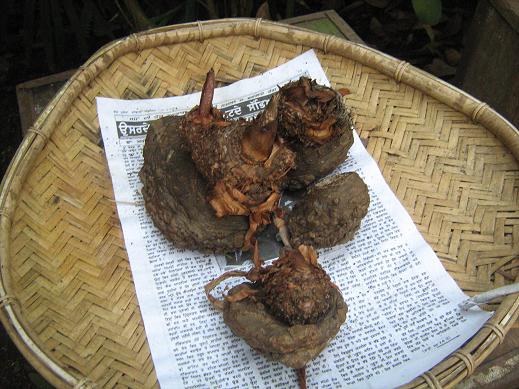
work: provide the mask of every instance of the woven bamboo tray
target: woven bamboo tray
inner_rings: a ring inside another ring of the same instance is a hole
[[[27,133],[2,182],[0,200],[1,321],[20,350],[47,380],[59,387],[152,387],[158,385],[135,293],[101,141],[94,97],[99,96],[130,99],[179,95],[201,88],[206,72],[213,66],[219,80],[228,82],[249,77],[278,65],[313,47],[334,87],[352,91],[345,99],[355,112],[357,129],[386,179],[446,268],[463,290],[472,294],[518,280],[519,220],[518,188],[519,182],[519,135],[510,124],[485,104],[416,68],[367,47],[341,39],[267,21],[231,19],[166,27],[138,34],[101,48],[66,84]],[[496,314],[464,347],[409,384],[408,388],[451,387],[470,374],[502,340],[519,313],[519,297],[515,294],[495,304]]]

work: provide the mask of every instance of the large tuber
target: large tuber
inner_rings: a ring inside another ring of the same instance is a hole
[[[226,252],[241,248],[248,228],[247,218],[243,216],[235,216],[217,217],[206,199],[209,193],[209,189],[205,179],[200,175],[192,161],[190,154],[183,149],[182,145],[183,141],[178,131],[179,123],[183,118],[174,116],[153,122],[148,132],[144,148],[144,163],[140,173],[140,177],[143,184],[142,192],[144,197],[146,209],[157,227],[175,246],[182,248],[196,249],[204,251]]]
[[[242,120],[232,121],[224,120],[222,112],[212,106],[212,98],[214,91],[214,74],[212,70],[208,73],[201,95],[200,105],[185,115],[180,124],[180,131],[195,164],[200,173],[205,177],[212,189],[208,200],[219,217],[227,215],[244,215],[249,217],[249,229],[244,244],[244,249],[248,249],[256,229],[260,226],[271,223],[271,216],[278,208],[278,203],[287,173],[294,165],[294,154],[277,135],[278,113],[277,98],[273,98],[264,112],[251,122]]]
[[[339,93],[305,77],[284,86],[272,97],[264,112],[252,121],[226,119],[221,111],[212,106],[215,82],[214,72],[210,70],[207,75],[200,98],[200,104],[182,116],[165,120],[161,126],[151,130],[144,149],[144,164],[141,175],[146,206],[154,221],[168,239],[180,247],[222,252],[240,248],[246,250],[252,247],[256,232],[268,224],[274,222],[285,245],[290,245],[289,228],[294,248],[302,243],[320,247],[331,246],[351,238],[367,208],[369,200],[365,186],[359,178],[346,184],[332,183],[334,193],[319,184],[307,192],[286,221],[284,212],[278,206],[283,189],[301,189],[334,170],[345,158],[353,141],[351,117]],[[243,233],[244,219],[248,219],[247,230]]]

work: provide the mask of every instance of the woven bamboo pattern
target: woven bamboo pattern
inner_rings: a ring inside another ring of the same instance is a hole
[[[2,184],[0,199],[1,320],[23,353],[50,382],[59,387],[158,387],[132,280],[99,131],[95,102],[96,96],[132,99],[180,95],[201,88],[206,72],[213,66],[218,81],[227,82],[253,76],[282,63],[313,47],[334,87],[351,91],[345,98],[354,111],[357,130],[392,188],[424,236],[462,289],[472,294],[519,280],[519,206],[518,202],[519,166],[514,156],[519,156],[519,138],[515,129],[488,106],[405,63],[359,45],[328,36],[260,20],[225,20],[168,27],[136,35],[101,49],[73,77],[29,131]],[[519,297],[511,296],[495,304],[496,316],[466,345],[430,371],[410,382],[409,388],[452,387],[476,368],[503,338],[519,314]]]

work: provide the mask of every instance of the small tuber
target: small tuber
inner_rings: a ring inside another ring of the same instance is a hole
[[[362,220],[367,213],[370,203],[370,199],[367,186],[356,172],[348,172],[325,178],[309,187],[301,199],[287,216],[287,223],[292,245],[296,247],[301,244],[311,245],[317,248],[329,247],[346,242],[352,239],[355,233],[359,228]]]
[[[256,244],[254,256],[256,266],[248,272],[238,271],[227,272],[209,283],[205,288],[208,299],[216,308],[223,311],[224,321],[236,335],[242,338],[253,348],[266,356],[287,366],[297,369],[301,388],[305,386],[305,366],[322,352],[332,338],[335,337],[346,318],[347,307],[340,292],[317,262],[317,255],[313,247],[301,245],[297,250],[285,249],[280,254],[280,258],[273,262],[271,266],[264,267],[260,266],[258,250]],[[233,287],[223,300],[218,300],[209,293],[224,280],[231,277],[244,277],[249,281]]]

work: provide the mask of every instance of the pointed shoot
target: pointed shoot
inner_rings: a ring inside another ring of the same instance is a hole
[[[207,74],[205,82],[201,93],[201,97],[198,112],[199,110],[199,117],[203,118],[207,117],[211,115],[212,102],[214,93],[215,83],[215,76],[212,68]]]

